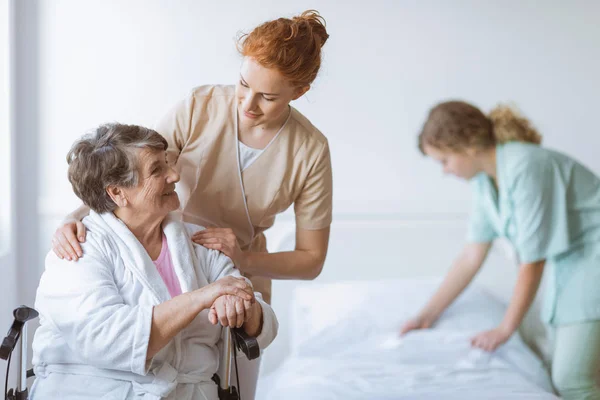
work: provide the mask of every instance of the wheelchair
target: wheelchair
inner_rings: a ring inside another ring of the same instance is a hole
[[[26,306],[20,306],[13,311],[14,321],[0,347],[0,358],[8,361],[4,393],[5,400],[28,400],[28,394],[27,379],[35,376],[33,370],[26,370],[28,356],[27,351],[27,322],[40,316],[37,311]],[[211,378],[218,386],[219,400],[240,400],[239,390],[239,376],[237,382],[237,386],[231,385],[232,361],[235,366],[237,377],[237,351],[243,352],[250,361],[260,356],[260,349],[256,338],[248,336],[242,328],[225,328],[222,335],[223,349],[219,365],[219,371]],[[8,390],[8,382],[12,352],[20,340],[20,355],[17,388]]]

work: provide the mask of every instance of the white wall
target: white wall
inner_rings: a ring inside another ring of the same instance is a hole
[[[9,28],[9,5],[7,0],[0,0],[0,194],[0,329],[0,333],[5,334],[12,322],[12,311],[15,305],[17,295],[16,290],[14,253],[11,249],[11,232],[12,228],[10,215],[11,209],[11,155],[10,147],[11,143],[9,132],[9,90],[9,55],[10,51]],[[6,362],[0,360],[0,377],[5,377],[6,371]],[[11,378],[17,377],[14,369]]]
[[[335,176],[335,207],[338,212],[375,209],[403,213],[451,213],[467,211],[466,190],[451,179],[443,179],[437,166],[423,159],[415,149],[415,137],[430,105],[440,100],[459,97],[472,101],[487,110],[500,101],[515,101],[543,132],[548,145],[570,152],[599,170],[600,162],[594,154],[600,142],[593,123],[600,83],[596,72],[600,69],[598,2],[472,1],[372,1],[368,2],[306,1],[219,2],[201,1],[90,1],[58,0],[39,3],[40,49],[40,148],[44,149],[40,158],[42,210],[63,208],[70,191],[65,175],[65,154],[74,139],[101,122],[116,120],[150,125],[193,86],[208,83],[235,83],[239,64],[233,40],[237,32],[279,15],[290,15],[311,7],[318,8],[327,20],[331,38],[324,48],[325,60],[322,73],[307,96],[295,104],[330,138]],[[443,202],[436,199],[438,190],[445,193]]]
[[[9,94],[8,90],[9,82],[9,60],[9,12],[7,0],[0,0],[0,192],[7,193],[10,185],[10,155],[9,124],[8,114]],[[7,235],[9,216],[10,196],[0,196],[0,254],[8,250],[7,241],[10,237]]]
[[[450,98],[463,98],[488,110],[499,101],[515,101],[544,134],[546,144],[576,156],[598,172],[600,161],[596,155],[600,142],[595,115],[598,107],[600,59],[600,23],[600,2],[585,1],[395,1],[333,1],[281,0],[255,1],[63,0],[43,1],[23,0],[34,24],[20,44],[35,63],[29,73],[34,80],[25,87],[34,106],[23,106],[29,113],[22,122],[35,145],[28,155],[33,171],[22,164],[20,178],[35,174],[39,216],[37,267],[39,275],[51,235],[59,219],[79,203],[67,184],[65,156],[71,143],[87,130],[107,120],[150,125],[193,86],[208,83],[235,83],[240,61],[233,42],[238,30],[249,30],[260,22],[283,15],[290,16],[309,8],[317,8],[326,19],[331,38],[324,48],[325,57],[322,71],[309,94],[294,104],[328,136],[331,146],[335,184],[334,208],[337,215],[390,213],[402,218],[436,221],[451,216],[463,217],[468,209],[468,186],[442,176],[439,166],[421,157],[416,148],[416,133],[433,103]]]
[[[10,238],[8,231],[10,227],[10,196],[8,195],[10,186],[11,158],[9,128],[9,120],[8,116],[9,112],[9,93],[8,89],[9,83],[9,23],[9,12],[7,0],[0,0],[0,193],[5,194],[0,197],[0,255],[8,253],[9,249],[8,242]]]
[[[8,109],[8,94],[7,90],[8,82],[8,14],[8,4],[7,0],[1,0],[0,5],[0,193],[9,193],[10,181],[10,171],[8,123],[7,115]],[[0,196],[0,273],[9,274],[9,279],[0,279],[0,293],[4,293],[0,298],[0,333],[9,328],[11,321],[10,311],[14,298],[14,290],[11,285],[14,281],[12,268],[13,264],[12,256],[9,252],[10,247],[8,241],[10,237],[8,230],[10,229],[9,217],[10,205],[10,196]],[[5,363],[0,361],[0,376],[5,376],[6,370]]]

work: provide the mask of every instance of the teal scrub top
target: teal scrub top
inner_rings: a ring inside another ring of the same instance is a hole
[[[546,273],[549,273],[542,314],[542,318],[548,323],[559,325],[600,319],[600,179],[587,168],[566,155],[528,143],[510,142],[496,146],[497,180],[498,190],[488,175],[481,173],[472,178],[473,205],[468,232],[468,242],[490,242],[499,237],[505,237],[512,243],[518,255],[521,264],[547,260]]]

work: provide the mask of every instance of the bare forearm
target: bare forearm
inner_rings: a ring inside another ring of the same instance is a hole
[[[470,243],[465,246],[459,255],[455,260],[450,270],[442,283],[436,292],[432,297],[421,313],[429,322],[436,320],[444,311],[460,294],[468,285],[477,273],[484,262],[491,246],[491,243]]]
[[[153,308],[153,314],[151,331],[147,353],[147,359],[152,358],[164,347],[182,330],[191,323],[194,318],[203,310],[203,306],[201,302],[198,298],[198,291],[186,293],[175,297]]]
[[[534,299],[540,284],[544,269],[545,261],[521,265],[519,272],[517,281],[511,301],[501,325],[505,329],[511,333],[517,330]]]
[[[441,285],[424,308],[421,314],[425,315],[434,320],[438,318],[451,303],[457,298],[473,279],[479,268],[468,264],[459,257],[454,263]]]
[[[261,276],[276,279],[294,279],[311,280],[316,278],[321,272],[324,262],[324,257],[321,257],[307,250],[293,250],[295,251],[273,253],[261,252],[245,252],[245,262],[241,269],[244,272],[256,276]]]

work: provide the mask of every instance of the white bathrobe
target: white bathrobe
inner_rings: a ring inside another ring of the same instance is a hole
[[[164,398],[182,400],[192,399],[217,400],[217,388],[211,378],[218,368],[221,327],[210,324],[207,317],[208,309],[203,311],[163,349],[151,360],[145,360],[151,329],[153,307],[170,299],[168,290],[151,259],[141,244],[125,225],[111,213],[98,214],[92,211],[83,221],[87,229],[86,242],[82,244],[84,255],[77,263],[61,260],[51,251],[46,258],[46,268],[39,285],[35,307],[39,311],[41,325],[36,332],[33,344],[33,361],[36,378],[31,394],[32,400],[41,399],[134,399],[155,400]],[[197,289],[228,275],[241,276],[230,259],[220,253],[195,244],[190,239],[190,234],[202,228],[182,223],[179,216],[174,213],[169,215],[163,224],[175,271],[183,293]],[[263,329],[257,338],[261,349],[266,348],[276,336],[278,324],[271,307],[263,301],[260,293],[254,293],[263,310]]]

